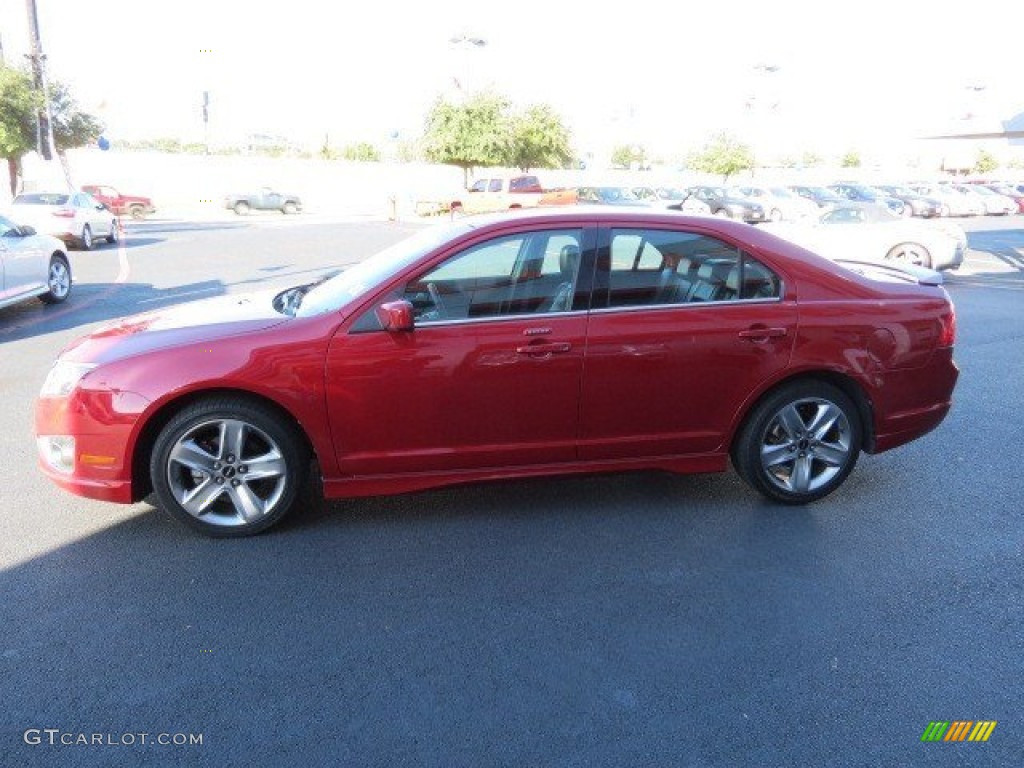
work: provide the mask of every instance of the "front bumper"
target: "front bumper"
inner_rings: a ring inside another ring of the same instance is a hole
[[[76,390],[67,398],[38,398],[35,411],[35,433],[42,441],[51,436],[74,437],[74,451],[69,471],[61,471],[48,461],[45,450],[39,449],[39,465],[44,474],[58,486],[74,494],[88,498],[117,503],[131,503],[134,499],[133,492],[131,451],[136,421],[146,402],[132,393]]]

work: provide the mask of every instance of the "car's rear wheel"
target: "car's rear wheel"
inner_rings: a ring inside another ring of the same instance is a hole
[[[770,499],[789,504],[803,504],[822,498],[840,486],[856,464],[862,441],[860,417],[856,407],[849,397],[836,387],[822,382],[806,381],[785,385],[764,398],[752,411],[734,443],[733,460],[739,474],[752,486]]]
[[[303,486],[308,466],[308,453],[294,425],[266,406],[235,397],[219,397],[201,401],[182,410],[160,432],[151,455],[150,470],[154,491],[163,509],[177,520],[210,537],[240,537],[257,533],[279,522],[293,507]]]
[[[132,219],[141,220],[145,218],[146,213],[144,207],[137,204],[129,206],[128,212]]]
[[[721,208],[713,214],[716,216],[726,218],[732,218],[730,213],[728,209],[724,208]]]
[[[106,238],[108,243],[113,244],[117,243],[119,238],[119,225],[116,219],[112,221],[110,227],[110,231]]]
[[[233,207],[234,212],[238,215],[247,215],[250,211],[250,207],[248,203],[243,201],[240,201],[235,203]]]
[[[92,231],[90,225],[85,225],[80,236],[79,241],[83,250],[88,251],[92,250],[94,243]]]
[[[770,213],[770,220],[773,222],[778,222],[782,220],[783,216],[782,211],[776,208],[773,208]]]
[[[291,215],[297,213],[297,205],[293,202],[289,201],[284,204],[282,208],[282,212],[286,215]]]
[[[886,255],[886,259],[889,260],[931,268],[932,264],[932,260],[931,255],[927,248],[918,243],[912,242],[904,242],[893,247]]]
[[[40,300],[48,304],[57,304],[65,301],[70,293],[72,285],[71,269],[67,258],[59,254],[54,254],[51,258],[49,263],[47,279],[48,290],[39,296]]]

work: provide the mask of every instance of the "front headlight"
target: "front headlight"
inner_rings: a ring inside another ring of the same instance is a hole
[[[58,360],[50,370],[41,388],[40,397],[51,397],[55,398],[66,397],[75,389],[82,377],[95,368],[97,365]]]

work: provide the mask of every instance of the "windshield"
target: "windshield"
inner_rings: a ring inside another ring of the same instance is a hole
[[[372,289],[447,240],[470,231],[471,227],[462,222],[435,225],[399,242],[352,266],[336,276],[312,288],[303,297],[295,312],[296,317],[307,317],[322,314],[339,309]]]
[[[774,196],[782,198],[792,198],[796,197],[795,193],[783,187],[771,187],[769,190]]]

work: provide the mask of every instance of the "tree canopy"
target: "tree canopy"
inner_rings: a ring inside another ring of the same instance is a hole
[[[22,157],[37,148],[37,120],[38,112],[43,103],[42,95],[35,89],[31,75],[26,70],[0,66],[0,157],[8,160],[11,194],[17,193],[17,175]],[[54,141],[58,153],[91,143],[99,136],[102,127],[95,117],[80,110],[68,87],[58,81],[49,87],[50,112]]]
[[[754,157],[751,148],[732,137],[725,134],[718,134],[704,148],[689,158],[688,164],[693,170],[720,175],[726,180],[731,176],[742,171],[754,169]]]
[[[530,105],[515,114],[508,99],[491,92],[479,92],[455,103],[440,97],[428,114],[422,146],[425,158],[430,161],[462,167],[467,180],[471,168],[513,166],[525,171],[535,168],[564,168],[573,158],[569,132],[558,115],[547,105]]]
[[[513,118],[509,163],[524,172],[537,168],[558,168],[567,166],[573,158],[569,132],[558,115],[547,105],[531,105]]]
[[[470,168],[503,166],[510,154],[511,134],[508,114],[509,103],[501,96],[487,92],[482,92],[470,96],[460,103],[454,103],[439,97],[427,117],[423,148],[425,157],[432,162],[454,165],[463,169],[467,181]]]

